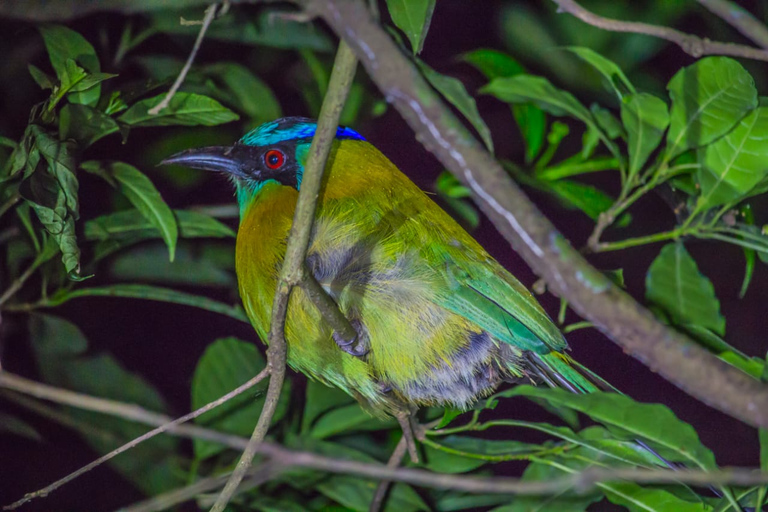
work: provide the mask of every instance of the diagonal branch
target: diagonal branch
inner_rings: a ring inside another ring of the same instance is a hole
[[[550,286],[558,294],[569,301],[575,310],[631,355],[689,394],[710,405],[753,426],[768,427],[768,387],[735,368],[721,361],[682,334],[662,324],[649,312],[590,265],[550,223],[442,102],[421,76],[417,69],[380,26],[372,19],[361,0],[297,0],[311,13],[320,16],[352,46],[374,82],[415,131],[419,140],[466,186],[470,188],[477,203],[512,246]]]
[[[263,410],[250,440],[228,482],[210,512],[222,512],[248,469],[266,434],[278,402],[285,374],[286,358],[285,325],[289,299],[293,287],[302,283],[304,266],[320,188],[327,158],[336,133],[340,115],[355,74],[357,63],[355,55],[345,42],[340,41],[327,92],[322,105],[316,131],[309,152],[286,250],[274,299],[269,337],[268,362],[271,373],[269,386]]]
[[[734,2],[727,0],[696,0],[702,5],[735,28],[743,35],[751,40],[756,44],[764,49],[768,49],[768,27],[743,8],[738,5]]]
[[[615,32],[635,33],[663,39],[678,45],[683,51],[696,58],[708,55],[723,55],[764,61],[768,61],[768,50],[759,49],[737,44],[714,41],[682,32],[672,28],[636,22],[627,22],[604,17],[589,11],[573,0],[552,0],[558,7],[558,11],[568,13],[588,24],[604,30]]]

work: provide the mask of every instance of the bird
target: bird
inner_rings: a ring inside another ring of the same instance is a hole
[[[354,129],[339,126],[333,140],[319,196],[305,267],[351,323],[358,336],[348,341],[337,335],[302,288],[296,287],[290,296],[285,327],[288,365],[314,379],[343,390],[376,415],[396,415],[405,408],[444,406],[465,410],[504,383],[540,382],[582,394],[600,389],[601,380],[568,356],[566,339],[531,293],[463,228],[383,154]],[[233,183],[241,217],[236,242],[236,271],[242,304],[258,336],[266,342],[270,327],[272,305],[311,142],[318,126],[314,120],[301,117],[286,117],[258,126],[232,145],[189,149],[168,157],[162,163],[225,173]]]

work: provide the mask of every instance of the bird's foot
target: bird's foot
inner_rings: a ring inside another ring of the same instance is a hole
[[[364,327],[358,319],[354,319],[350,321],[357,334],[353,339],[344,339],[341,335],[334,331],[332,335],[336,344],[345,352],[356,357],[362,358],[369,352],[368,337]]]

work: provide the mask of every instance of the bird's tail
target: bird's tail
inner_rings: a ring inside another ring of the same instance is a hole
[[[617,392],[619,391],[603,379],[565,354],[555,351],[543,355],[530,352],[526,354],[529,369],[551,387],[562,388],[575,393],[587,393],[595,391],[606,391]]]

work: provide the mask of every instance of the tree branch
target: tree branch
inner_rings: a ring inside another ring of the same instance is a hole
[[[739,6],[734,2],[726,0],[696,0],[702,5],[735,28],[743,35],[751,40],[756,44],[764,49],[768,49],[768,27],[743,8]]]
[[[683,390],[705,403],[754,426],[768,427],[768,387],[735,368],[721,361],[682,334],[662,324],[649,312],[590,265],[551,224],[440,100],[414,66],[381,27],[372,20],[363,3],[358,0],[296,0],[312,13],[321,17],[352,47],[383,94],[397,109],[414,130],[418,139],[466,186],[470,188],[477,203],[512,246],[550,286],[556,292],[568,301],[576,311],[630,354]]]
[[[293,287],[301,283],[306,256],[318,198],[326,163],[336,132],[340,115],[355,74],[357,63],[355,55],[345,42],[340,41],[327,92],[322,105],[316,131],[309,152],[286,250],[274,299],[269,338],[268,363],[271,370],[271,376],[264,407],[250,440],[228,482],[210,512],[222,512],[242,479],[267,432],[279,398],[284,378],[286,357],[285,324],[289,298]]]
[[[568,13],[588,24],[609,31],[642,34],[666,40],[679,46],[683,51],[696,58],[708,55],[723,55],[764,61],[768,61],[768,51],[737,44],[713,41],[682,32],[672,28],[636,22],[628,22],[602,17],[587,10],[573,0],[552,0],[558,7],[558,11]]]

